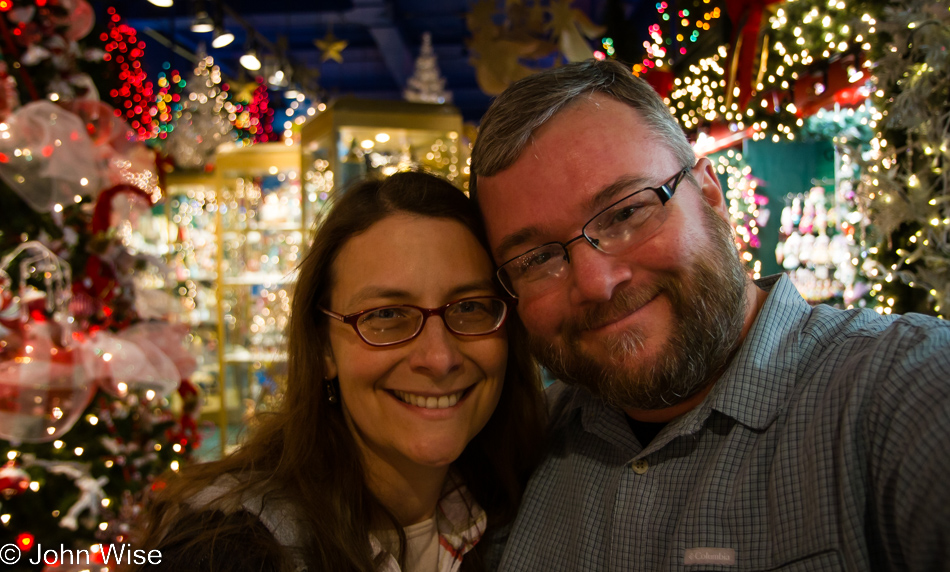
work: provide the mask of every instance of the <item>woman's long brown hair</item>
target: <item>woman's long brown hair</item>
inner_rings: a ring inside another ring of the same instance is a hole
[[[288,382],[278,410],[262,415],[257,427],[238,450],[220,461],[189,467],[155,498],[145,520],[145,535],[136,548],[174,547],[183,551],[208,546],[243,524],[218,525],[195,534],[194,527],[178,526],[190,511],[185,501],[224,475],[234,475],[241,484],[216,501],[215,506],[241,507],[241,499],[251,495],[292,504],[299,538],[305,539],[303,556],[311,572],[376,570],[368,540],[372,524],[388,520],[399,534],[403,550],[406,541],[395,518],[367,488],[357,446],[345,422],[340,406],[329,404],[326,393],[324,351],[328,344],[327,319],[316,307],[327,304],[333,281],[331,270],[336,255],[350,238],[390,215],[401,212],[462,222],[486,246],[486,242],[476,205],[448,183],[432,175],[412,172],[396,174],[383,180],[365,181],[343,192],[317,230],[311,248],[299,267],[288,333]],[[507,370],[499,405],[482,431],[473,439],[453,466],[477,501],[487,511],[489,530],[514,519],[524,486],[540,453],[545,413],[536,366],[526,350],[524,330],[514,311],[507,322],[509,345]],[[277,546],[263,546],[263,553],[280,555],[278,570],[288,566],[287,553]],[[463,561],[463,570],[481,569],[478,551],[471,551]]]

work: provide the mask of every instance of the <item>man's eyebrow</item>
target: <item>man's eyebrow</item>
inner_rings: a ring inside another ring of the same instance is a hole
[[[495,257],[499,264],[503,263],[509,259],[506,253],[509,253],[517,247],[525,244],[542,233],[537,227],[532,226],[521,229],[504,237],[500,242],[494,253]]]
[[[585,206],[588,213],[594,213],[605,207],[616,200],[618,196],[625,192],[631,193],[645,188],[652,182],[652,178],[647,176],[623,175],[586,201]],[[536,237],[542,234],[540,229],[532,226],[521,229],[503,238],[500,242],[494,253],[496,260],[502,263],[509,259],[508,253],[517,247],[526,244]]]
[[[599,211],[617,200],[624,193],[629,194],[646,188],[651,184],[653,179],[647,176],[624,175],[620,177],[612,183],[591,197],[586,203],[586,207],[590,213]]]

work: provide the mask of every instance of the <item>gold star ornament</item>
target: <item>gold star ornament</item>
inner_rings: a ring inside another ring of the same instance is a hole
[[[343,63],[343,58],[341,53],[348,45],[347,41],[335,37],[331,29],[324,38],[315,40],[314,43],[321,52],[321,61],[326,62],[331,59],[339,63]]]

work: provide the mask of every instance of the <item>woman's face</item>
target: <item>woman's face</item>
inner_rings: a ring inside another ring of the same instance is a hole
[[[459,337],[448,331],[439,316],[429,317],[419,335],[410,341],[386,347],[372,347],[361,340],[351,326],[330,318],[328,372],[339,379],[342,407],[349,426],[361,448],[369,470],[390,468],[403,473],[422,467],[444,467],[453,462],[491,417],[501,394],[507,358],[507,340],[505,329],[483,336]],[[467,228],[453,220],[397,213],[382,220],[344,244],[333,265],[330,310],[345,315],[381,306],[405,304],[434,309],[464,297],[496,294],[492,281],[492,265],[486,252]]]

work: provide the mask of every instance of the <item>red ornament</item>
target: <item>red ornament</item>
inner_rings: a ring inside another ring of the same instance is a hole
[[[19,534],[16,540],[16,544],[20,549],[21,552],[26,552],[32,549],[34,545],[35,541],[35,536],[27,532]]]
[[[20,301],[18,297],[14,296],[10,285],[10,281],[0,281],[0,340],[5,339],[13,334],[23,334],[24,313],[21,310]]]
[[[0,470],[0,493],[5,499],[9,499],[25,492],[29,487],[31,479],[28,473],[17,467],[13,461],[8,461]]]

